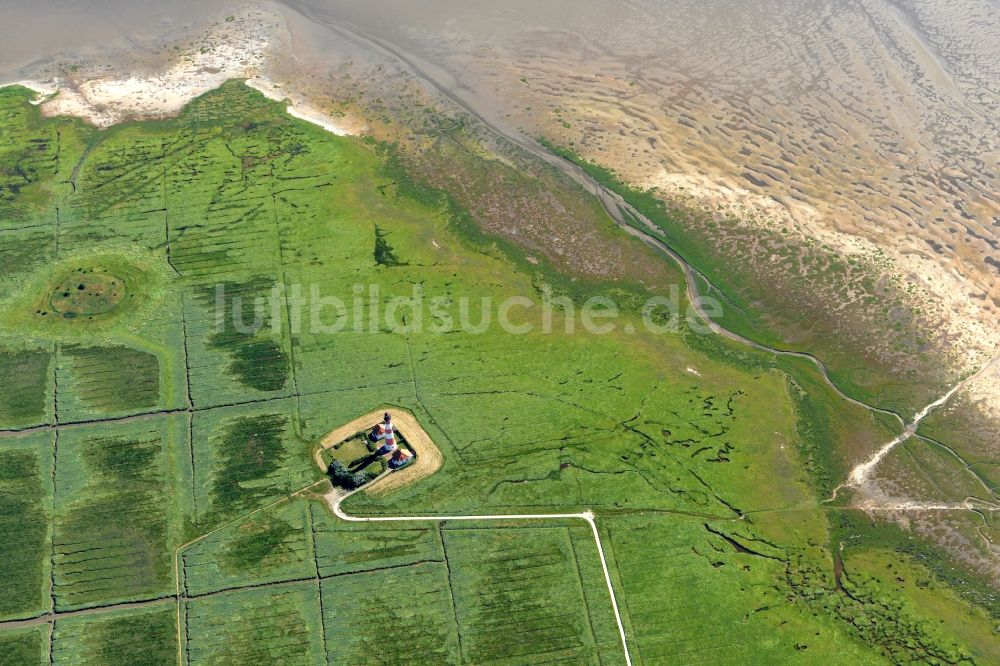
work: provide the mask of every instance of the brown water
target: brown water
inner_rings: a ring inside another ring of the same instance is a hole
[[[113,49],[125,49],[161,39],[168,35],[179,34],[208,18],[244,3],[227,0],[171,0],[167,2],[156,0],[85,0],[71,3],[54,0],[4,0],[0,5],[0,80],[8,80],[34,62],[44,61],[62,55],[72,58],[80,56],[104,57]]]
[[[898,251],[918,274],[941,266],[941,297],[966,286],[951,283],[957,270],[995,321],[1000,290],[1000,8],[990,0],[856,0],[770,0],[753,4],[734,0],[505,0],[437,0],[429,3],[404,0],[285,0],[257,3],[282,12],[295,46],[286,64],[319,75],[330,60],[347,57],[343,46],[356,34],[369,41],[352,44],[351,58],[378,44],[378,57],[399,58],[506,134],[548,135],[613,168],[633,182],[702,194],[791,216],[806,226],[808,235],[834,229]],[[19,78],[40,62],[81,53],[93,63],[141,50],[242,5],[238,0],[90,0],[83,2],[8,0],[0,5],[0,81]]]
[[[796,223],[806,238],[839,239],[887,249],[900,273],[930,289],[934,300],[928,306],[956,351],[980,346],[990,354],[1000,336],[997,305],[1000,301],[1000,7],[995,0],[670,0],[490,0],[287,0],[261,4],[283,14],[293,46],[278,66],[286,80],[315,83],[350,59],[397,63],[511,138],[546,135],[642,185],[684,189],[708,200],[738,205]],[[88,0],[70,4],[48,0],[5,0],[0,6],[0,81],[26,77],[51,60],[126,63],[244,4],[228,0]],[[1000,384],[986,385],[976,397],[1000,405]]]
[[[685,193],[797,224],[803,238],[820,238],[848,252],[879,247],[890,250],[899,270],[930,291],[932,317],[948,322],[948,335],[981,346],[978,361],[989,356],[997,343],[1000,296],[1000,6],[987,0],[896,0],[770,0],[754,3],[720,0],[534,2],[527,0],[417,3],[400,0],[282,0],[303,48],[331,48],[344,42],[343,27],[372,40],[506,135],[548,136],[617,171],[632,182]]]

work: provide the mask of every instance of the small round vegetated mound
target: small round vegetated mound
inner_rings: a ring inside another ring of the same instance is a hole
[[[57,286],[50,296],[50,304],[53,311],[67,317],[103,314],[111,312],[127,297],[125,283],[122,279],[99,268],[79,268]]]

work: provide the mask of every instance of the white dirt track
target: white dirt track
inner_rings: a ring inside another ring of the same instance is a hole
[[[382,491],[402,485],[389,483],[394,477],[409,483],[434,473],[443,462],[439,451],[410,413],[389,408],[395,422],[406,421],[403,434],[412,446],[418,439],[417,454],[425,459],[425,467],[416,471],[409,468],[396,472],[387,471],[363,487],[350,491],[334,488],[324,496],[333,514],[343,521],[359,523],[378,522],[508,521],[571,520],[584,520],[589,526],[595,541],[621,642],[626,666],[632,666],[628,642],[601,539],[593,512],[557,514],[514,514],[435,516],[377,516],[365,517],[348,515],[341,507],[342,502],[355,493],[375,488]],[[325,479],[310,484],[271,503],[226,523],[176,548],[174,552],[174,576],[177,626],[178,666],[184,666],[181,606],[183,597],[181,592],[180,559],[181,551],[228,527],[242,522],[251,516],[308,494],[319,495],[312,489],[321,484],[328,484],[329,480]],[[333,431],[324,438],[313,457],[319,467],[326,469],[320,452],[371,424],[375,416],[383,414],[379,409],[356,419]]]
[[[374,489],[378,495],[434,473],[444,463],[440,452],[412,414],[392,407],[386,409],[400,428],[401,433],[417,452],[417,463],[406,469],[396,472],[387,471],[363,487],[350,491],[335,488],[325,496],[329,507],[338,518],[347,522],[410,522],[548,520],[585,520],[590,527],[595,541],[623,648],[626,666],[632,666],[626,635],[599,532],[592,512],[561,514],[518,514],[439,516],[381,516],[363,517],[348,515],[341,507],[342,502],[355,493]],[[323,469],[322,451],[376,422],[383,410],[375,410],[350,422],[328,434],[321,442],[321,447],[315,454],[316,463]]]
[[[574,519],[587,521],[594,537],[618,629],[627,666],[632,666],[625,629],[623,625],[615,592],[611,579],[602,543],[593,512],[561,514],[507,514],[485,515],[431,516],[383,516],[361,517],[345,513],[341,507],[341,503],[362,488],[345,493],[336,489],[327,495],[327,501],[334,514],[342,520],[349,522],[433,522],[456,521],[482,521],[551,520],[559,520]]]

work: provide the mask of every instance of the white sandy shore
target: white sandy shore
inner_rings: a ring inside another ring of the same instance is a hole
[[[364,128],[344,121],[336,121],[328,115],[301,99],[282,91],[281,86],[265,77],[257,77],[245,80],[246,85],[260,92],[266,97],[275,101],[287,103],[286,112],[294,117],[316,125],[338,136],[350,136],[360,134]]]
[[[228,19],[212,24],[196,38],[180,46],[173,57],[159,70],[124,75],[106,74],[74,80],[68,79],[49,82],[27,81],[25,85],[35,90],[57,92],[40,103],[45,116],[73,116],[82,118],[99,127],[106,127],[133,119],[161,118],[175,115],[194,98],[211,90],[231,79],[246,79],[260,72],[271,49],[281,41],[283,28],[280,17],[269,12],[248,7],[241,10]]]
[[[271,53],[281,52],[280,46],[287,37],[281,17],[275,13],[247,6],[226,20],[211,24],[198,38],[187,44],[159,71],[123,76],[107,75],[87,77],[80,80],[58,79],[49,81],[25,80],[13,82],[40,93],[36,101],[45,116],[69,116],[81,118],[102,129],[128,120],[162,118],[177,115],[191,100],[233,79],[240,79],[272,100],[288,103],[287,112],[292,116],[311,123],[339,136],[353,135],[363,130],[364,125],[336,120],[301,98],[290,95],[267,77],[266,70]]]

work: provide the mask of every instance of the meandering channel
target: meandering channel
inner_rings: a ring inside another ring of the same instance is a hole
[[[709,291],[720,291],[709,278],[692,265],[672,247],[655,235],[659,227],[620,196],[591,177],[580,165],[553,153],[536,141],[512,128],[506,128],[482,115],[458,92],[460,85],[448,72],[387,41],[365,32],[356,26],[326,17],[314,8],[298,0],[285,0],[284,4],[308,19],[332,31],[346,40],[363,48],[373,49],[403,64],[439,94],[446,98],[496,136],[512,143],[562,172],[597,198],[613,221],[626,232],[672,260],[683,271],[688,299],[698,316],[710,331],[755,350],[776,355],[807,360],[817,368],[826,384],[843,400],[873,412],[891,416],[902,429],[901,434],[862,465],[871,463],[868,472],[897,444],[914,434],[919,423],[932,411],[945,403],[969,381],[981,374],[992,362],[988,363],[974,375],[961,381],[943,396],[920,410],[910,422],[898,411],[869,403],[848,394],[833,381],[827,364],[812,353],[778,348],[752,340],[713,321],[704,308],[698,280],[702,280]],[[850,483],[857,476],[856,467],[842,486]]]
[[[625,231],[675,262],[684,274],[688,299],[698,315],[712,332],[762,352],[808,360],[816,366],[826,383],[843,399],[858,406],[893,417],[904,427],[906,423],[905,418],[897,411],[876,406],[848,395],[831,379],[827,365],[817,357],[809,352],[781,349],[751,340],[714,322],[703,307],[701,293],[697,282],[700,278],[709,289],[721,292],[708,277],[693,266],[668,244],[654,235],[659,227],[620,196],[597,181],[576,163],[553,153],[536,141],[510,128],[505,128],[481,115],[456,90],[458,82],[448,85],[439,79],[449,76],[446,72],[384,40],[365,33],[354,26],[324,18],[312,7],[293,0],[284,3],[307,18],[342,36],[347,40],[366,48],[374,49],[402,63],[441,95],[456,105],[494,135],[512,143],[562,172],[597,198],[613,221]],[[631,222],[629,218],[641,223],[644,229]],[[436,77],[431,71],[439,72]]]

